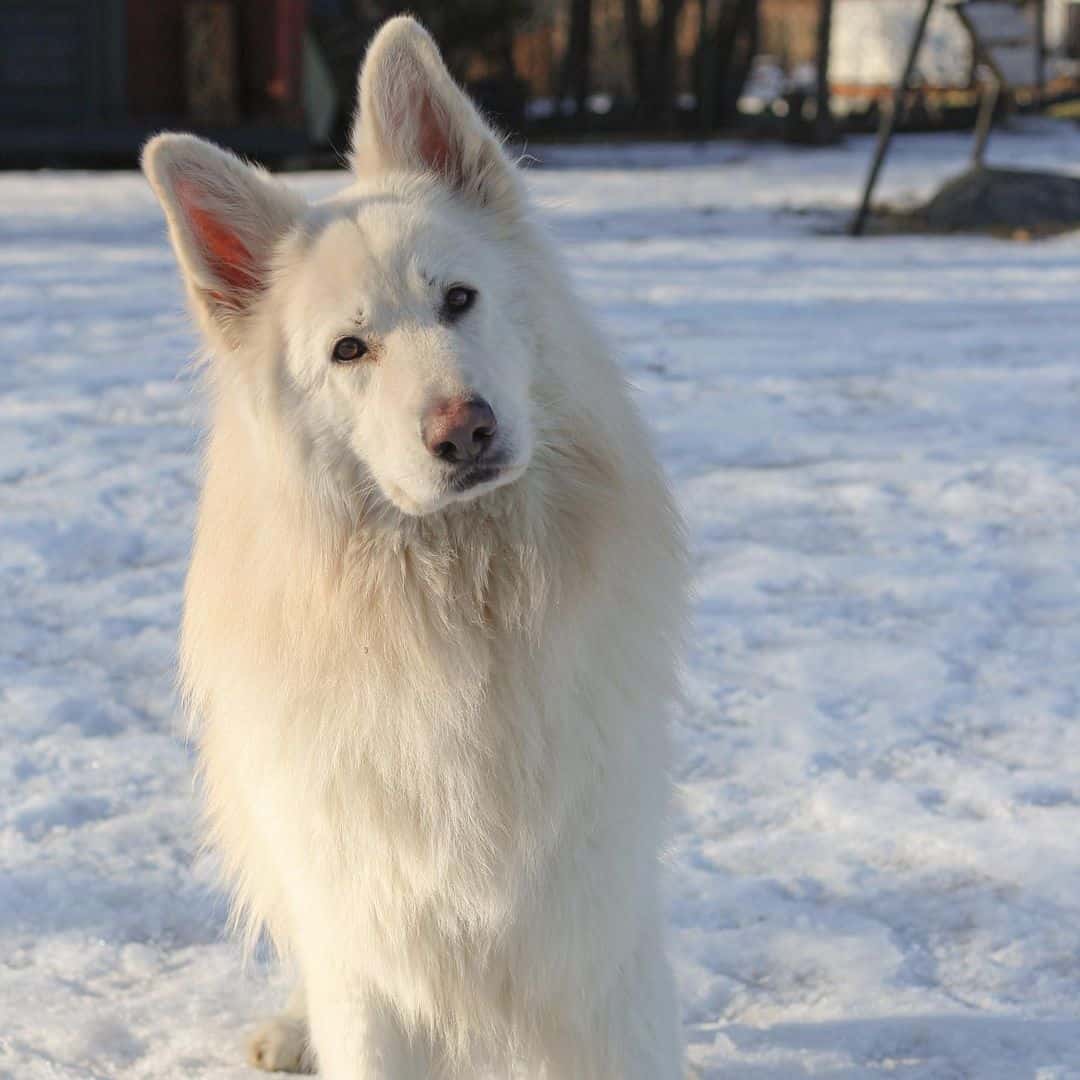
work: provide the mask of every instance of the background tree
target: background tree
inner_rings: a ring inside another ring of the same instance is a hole
[[[568,42],[560,76],[559,97],[564,100],[574,101],[578,115],[584,113],[590,88],[593,7],[592,0],[570,0],[570,21]]]
[[[683,6],[683,0],[661,0],[656,33],[657,98],[655,106],[659,121],[663,127],[670,130],[674,126],[676,99],[678,94],[677,77],[677,47],[676,34],[679,16]]]
[[[679,47],[680,32],[687,9],[686,0],[561,0],[568,23],[564,55],[548,68],[555,97],[575,103],[574,131],[587,131],[602,124],[586,107],[589,94],[614,87],[594,85],[594,71],[611,67],[597,54],[599,18],[621,20],[631,82],[630,103],[622,102],[615,117],[603,123],[608,129],[671,133],[689,124],[680,121],[678,102],[680,90],[695,90],[702,134],[733,124],[737,117],[737,104],[758,46],[759,0],[700,0],[699,35],[692,87],[682,86]],[[515,71],[515,45],[522,30],[552,25],[552,0],[332,0],[311,0],[313,23],[336,76],[343,107],[336,143],[340,146],[352,105],[355,65],[368,38],[385,18],[407,9],[420,18],[438,39],[449,67],[496,123],[509,132],[526,128],[527,87]],[[554,135],[565,129],[566,119],[556,114],[541,129]]]
[[[632,88],[638,120],[648,129],[669,128],[673,126],[675,105],[678,92],[676,81],[678,68],[676,36],[679,16],[684,6],[684,0],[658,0],[655,17],[651,24],[643,19],[641,0],[623,0],[622,8],[629,53]]]
[[[715,74],[711,89],[700,93],[700,105],[708,130],[733,126],[737,118],[737,104],[748,79],[758,49],[760,30],[760,11],[759,0],[723,0],[712,33],[703,35],[699,44],[699,56],[704,55],[703,50],[711,50]]]
[[[759,0],[701,0],[698,21],[698,47],[695,59],[695,86],[701,130],[705,132],[731,125],[737,117],[737,103],[750,72],[759,41]],[[679,20],[685,9],[684,0],[660,0],[651,26],[643,18],[641,0],[623,0],[622,8],[630,57],[630,68],[639,121],[646,129],[672,131],[676,126],[676,106],[679,93],[678,38]]]
[[[643,21],[640,0],[623,0],[623,12],[630,58],[631,77],[633,92],[637,100],[639,118],[645,113],[644,101],[652,100],[653,93],[649,34]]]
[[[533,0],[322,0],[311,0],[310,24],[326,58],[341,103],[332,142],[340,150],[345,144],[354,106],[357,65],[370,38],[385,19],[404,12],[417,16],[435,36],[449,68],[460,81],[467,84],[474,98],[498,126],[510,130],[522,127],[527,90],[514,71],[513,49],[515,33],[532,9]]]

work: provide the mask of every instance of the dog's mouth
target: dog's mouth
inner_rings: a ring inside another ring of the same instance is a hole
[[[456,493],[464,493],[482,485],[492,483],[504,476],[509,470],[504,464],[496,463],[489,464],[485,463],[470,466],[456,473],[450,478],[448,486],[450,490]]]
[[[418,498],[402,485],[392,484],[386,490],[388,499],[409,516],[425,516],[449,505],[469,502],[521,479],[530,462],[500,456],[496,458],[463,464],[451,470],[444,470],[438,489],[430,497]]]
[[[527,461],[514,460],[503,454],[488,460],[482,460],[461,466],[445,479],[445,498],[453,502],[470,500],[518,480],[523,474],[527,466]]]

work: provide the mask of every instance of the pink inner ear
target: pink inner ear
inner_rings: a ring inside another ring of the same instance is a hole
[[[449,137],[429,96],[425,93],[421,99],[418,115],[418,149],[422,159],[432,170],[443,174],[448,174],[451,155],[451,149]]]
[[[260,284],[256,271],[255,261],[249,249],[229,226],[200,204],[198,186],[187,179],[176,183],[176,194],[192,231],[213,275],[225,286],[227,293],[241,293],[258,289]],[[215,293],[219,299],[226,300],[229,296]]]

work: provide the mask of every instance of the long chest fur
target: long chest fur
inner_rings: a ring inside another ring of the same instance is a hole
[[[218,514],[217,492],[208,487],[187,592],[183,648],[185,685],[201,718],[200,741],[211,824],[247,907],[270,926],[287,920],[265,896],[299,856],[313,889],[328,881],[354,910],[364,906],[405,925],[426,917],[451,922],[441,932],[465,935],[499,925],[553,847],[589,778],[591,738],[602,739],[579,724],[589,691],[574,674],[577,603],[529,537],[507,523],[523,508],[511,505],[499,519],[439,523],[404,534],[359,531],[335,549],[320,529],[263,524],[244,529],[245,508],[230,500],[234,529],[210,529]],[[236,803],[243,804],[245,822],[238,826]]]

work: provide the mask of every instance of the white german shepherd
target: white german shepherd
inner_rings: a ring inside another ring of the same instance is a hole
[[[206,368],[214,413],[182,631],[182,681],[195,718],[210,828],[250,934],[266,930],[303,979],[288,1011],[255,1033],[250,1058],[265,1070],[318,1069],[331,1080],[472,1080],[484,1076],[555,1080],[682,1080],[678,1008],[664,948],[658,865],[669,796],[664,709],[674,690],[683,617],[685,561],[680,526],[646,434],[606,345],[572,294],[565,272],[531,217],[517,169],[448,73],[432,40],[414,20],[388,21],[371,44],[360,78],[360,107],[352,138],[353,185],[314,207],[262,171],[193,136],[162,134],[146,147],[142,165],[166,212],[172,243],[212,358]]]

